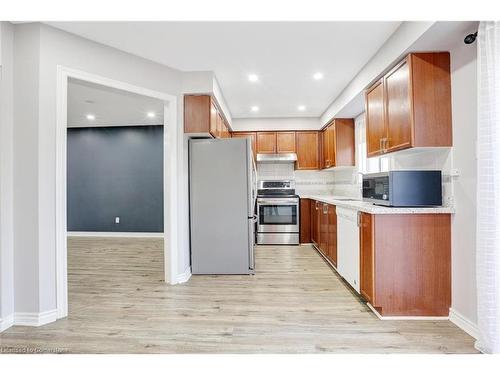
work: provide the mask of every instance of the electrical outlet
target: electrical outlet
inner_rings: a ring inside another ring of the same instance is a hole
[[[119,224],[120,222],[120,217],[116,216],[118,217],[115,217],[115,224]]]

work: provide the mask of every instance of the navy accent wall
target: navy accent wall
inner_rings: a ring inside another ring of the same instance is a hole
[[[127,126],[125,127],[76,128],[68,128],[67,147],[67,219],[68,231],[138,232],[163,232],[163,126]],[[116,224],[114,219],[120,216],[120,223]]]

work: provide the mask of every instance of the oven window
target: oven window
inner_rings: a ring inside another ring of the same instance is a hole
[[[259,211],[259,224],[264,225],[268,224],[271,225],[297,225],[297,205],[266,205],[264,206],[260,206]]]

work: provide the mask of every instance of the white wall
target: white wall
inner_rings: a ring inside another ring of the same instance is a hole
[[[7,324],[14,311],[14,263],[13,240],[14,236],[13,223],[13,202],[14,198],[13,183],[13,133],[14,129],[13,122],[13,26],[7,22],[0,22],[0,148],[0,332],[4,323]]]
[[[402,57],[409,47],[423,35],[435,22],[411,22],[407,21],[402,23],[400,27],[395,31],[387,41],[370,60],[350,82],[344,90],[334,100],[321,116],[321,124],[324,125],[330,121],[333,117],[338,117],[339,112],[343,110],[347,106],[374,80],[384,72],[392,64]],[[352,116],[358,115],[353,113]]]
[[[317,130],[321,128],[320,122],[318,118],[309,118],[306,117],[302,118],[234,118],[232,124],[232,129],[235,131],[263,131],[267,130],[271,131],[276,130],[276,131],[283,130]]]
[[[14,219],[15,235],[15,290],[16,312],[42,312],[56,309],[55,244],[55,194],[56,74],[58,65],[83,71],[177,96],[179,113],[182,114],[182,87],[183,73],[149,61],[44,25],[36,24],[20,24],[15,26],[15,119],[14,150],[15,166],[14,185],[16,194],[14,201],[16,214]],[[174,174],[179,178],[180,207],[178,219],[182,226],[187,227],[187,191],[182,190],[187,180],[187,163],[183,159],[187,154],[184,149],[185,144],[183,134],[179,132],[179,172]],[[188,233],[180,233],[178,268],[181,273],[189,266]],[[177,126],[181,130],[183,118],[179,115]]]
[[[476,168],[477,112],[477,43],[466,45],[460,40],[451,50],[452,115],[453,123],[453,147],[452,151],[453,167],[460,169],[460,176],[454,180],[454,190],[456,213],[453,217],[452,236],[452,309],[473,324],[477,324],[476,279],[475,275],[476,221],[476,189],[477,179]],[[473,28],[468,32],[474,32],[477,28]]]

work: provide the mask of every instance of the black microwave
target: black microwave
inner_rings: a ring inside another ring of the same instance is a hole
[[[363,175],[362,193],[364,201],[371,202],[380,205],[398,207],[417,207],[442,206],[442,182],[441,171],[431,170],[401,170],[399,171],[393,171]]]

